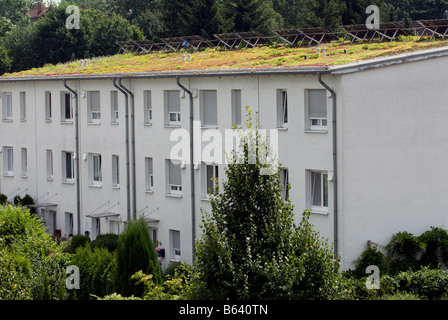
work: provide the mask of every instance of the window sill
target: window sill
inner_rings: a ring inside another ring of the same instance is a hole
[[[218,129],[218,125],[201,125],[201,129]]]
[[[179,258],[171,258],[170,257],[169,262],[179,262],[182,260]]]
[[[146,188],[145,193],[149,194],[153,194],[154,192],[154,190],[148,189],[147,190]]]
[[[182,126],[179,124],[175,124],[177,125],[173,124],[164,124],[164,127],[167,128],[179,128]]]
[[[48,123],[52,123],[52,119],[45,119],[45,122]]]
[[[73,121],[71,120],[64,120],[60,122],[61,124],[66,125],[72,125],[73,123]]]
[[[328,216],[329,213],[327,208],[311,208],[310,210],[311,214],[323,215]]]
[[[303,132],[308,133],[312,133],[323,134],[327,134],[328,132],[328,130],[326,129],[318,129],[320,130],[314,129],[308,129]]]
[[[14,173],[4,173],[3,176],[6,177],[14,177]]]
[[[288,127],[277,127],[276,129],[280,131],[288,131]]]
[[[75,183],[75,181],[73,180],[63,180],[62,183],[65,184],[74,185]]]
[[[148,127],[152,126],[152,123],[148,122],[146,122],[145,121],[144,126],[150,126]]]
[[[120,185],[116,185],[111,187],[113,188],[111,189],[119,190],[120,189]]]
[[[206,197],[202,196],[201,199],[201,201],[210,202],[210,198],[208,196]]]
[[[101,122],[87,122],[87,125],[97,126],[101,125]]]
[[[178,198],[182,198],[182,194],[177,194],[169,193],[164,194],[166,195],[166,197]]]
[[[90,187],[97,188],[102,188],[102,184],[89,184],[88,186]]]
[[[49,181],[53,181],[53,177],[47,177],[46,180]]]
[[[10,119],[9,118],[1,120],[4,122],[11,122],[12,124],[13,120],[14,119]]]
[[[24,123],[27,122],[27,119],[20,119],[20,122]]]
[[[23,174],[21,177],[25,179],[29,177],[28,176],[27,174]]]

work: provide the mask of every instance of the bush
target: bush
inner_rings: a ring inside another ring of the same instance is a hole
[[[80,288],[76,293],[72,293],[70,298],[74,298],[75,294],[76,294],[76,298],[83,300],[94,299],[91,295],[104,296],[113,292],[113,284],[112,273],[115,262],[114,255],[105,248],[96,248],[92,250],[88,242],[86,245],[78,248],[73,256],[71,260],[71,264],[78,266],[80,271]]]
[[[420,261],[421,266],[427,266],[431,268],[438,268],[440,264],[439,261],[439,255],[441,262],[447,264],[448,260],[448,235],[447,231],[441,228],[435,227],[431,227],[431,230],[425,232],[417,238],[423,244],[424,248]]]
[[[0,205],[6,205],[7,203],[7,196],[4,194],[0,194]]]
[[[400,232],[393,235],[391,240],[386,247],[387,253],[392,274],[396,274],[401,271],[405,271],[412,270],[414,271],[418,269],[419,265],[417,258],[423,246],[419,240],[412,233],[406,232]]]
[[[0,265],[0,283],[3,288],[0,292],[0,299],[22,298],[43,299],[63,299],[65,292],[65,268],[69,258],[45,230],[45,227],[37,217],[24,208],[7,205],[0,208],[0,248],[3,261]]]
[[[371,246],[371,247],[364,251],[356,263],[356,269],[350,274],[359,279],[365,277],[366,277],[366,270],[368,266],[373,265],[377,266],[380,270],[380,274],[386,274],[388,270],[387,264],[386,263],[386,259],[383,253],[379,251],[376,247]]]
[[[118,243],[118,236],[119,235],[110,233],[108,234],[102,234],[97,236],[95,240],[91,242],[91,247],[92,249],[97,248],[105,248],[109,250],[109,252],[113,252],[116,250]]]
[[[135,285],[130,278],[136,272],[141,271],[148,275],[153,275],[153,280],[155,284],[161,284],[162,280],[161,271],[158,262],[158,258],[145,221],[142,217],[135,221],[130,221],[124,230],[120,235],[118,239],[118,244],[116,252],[117,262],[114,274],[114,283],[116,292],[124,296],[142,296],[143,292],[143,285]]]
[[[421,297],[432,300],[442,298],[448,294],[448,271],[437,269],[430,269],[423,267],[422,269],[415,272],[402,272],[395,276],[394,279],[397,291],[404,291],[415,294]]]
[[[73,236],[70,242],[70,247],[69,252],[71,253],[75,253],[77,249],[77,248],[85,246],[90,243],[90,237],[85,235],[76,235],[74,236]]]

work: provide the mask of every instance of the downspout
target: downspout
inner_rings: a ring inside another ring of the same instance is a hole
[[[64,87],[68,89],[75,97],[74,115],[75,121],[75,155],[76,153],[75,161],[76,179],[75,177],[76,185],[76,193],[77,227],[77,234],[81,234],[81,216],[80,193],[80,172],[79,159],[80,155],[79,140],[79,121],[78,93],[67,85],[64,78],[63,83]]]
[[[333,198],[334,202],[333,206],[334,218],[334,254],[335,258],[338,258],[339,252],[338,253],[339,248],[338,244],[339,240],[338,231],[338,191],[337,168],[337,96],[335,91],[331,88],[322,80],[321,73],[317,73],[319,83],[323,86],[331,93],[332,101],[332,126],[333,148]]]
[[[130,98],[130,110],[131,124],[130,122],[131,140],[130,144],[131,146],[131,163],[132,185],[132,214],[133,220],[137,220],[137,212],[136,189],[136,175],[135,152],[135,127],[134,104],[134,94],[120,82],[123,80],[119,77],[118,85],[125,91],[129,94]]]
[[[192,243],[193,261],[195,260],[196,250],[195,244],[196,236],[196,228],[195,205],[195,189],[194,168],[193,145],[193,114],[194,116],[193,109],[193,95],[191,91],[190,91],[180,83],[180,76],[177,76],[176,79],[177,85],[182,89],[189,95],[190,99],[189,111],[190,137],[190,179],[191,187],[190,185],[191,193],[191,212],[192,234]]]
[[[113,78],[113,84],[115,88],[116,88],[121,92],[122,92],[125,97],[125,133],[126,155],[126,183],[127,205],[127,221],[129,222],[131,218],[130,213],[130,174],[129,147],[129,141],[128,118],[128,94],[119,86],[116,83],[117,78]]]

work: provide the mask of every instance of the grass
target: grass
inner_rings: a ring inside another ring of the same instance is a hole
[[[218,51],[212,48],[192,53],[190,62],[183,62],[182,52],[154,53],[143,55],[122,54],[88,60],[88,67],[80,67],[79,61],[72,61],[67,63],[54,65],[46,65],[41,68],[36,68],[11,74],[6,74],[2,77],[13,76],[45,75],[82,74],[122,73],[151,72],[226,69],[247,69],[328,66],[340,65],[352,62],[416,51],[448,46],[448,41],[417,41],[418,38],[407,38],[402,41],[378,43],[341,44],[336,42],[329,44],[321,45],[321,47],[326,46],[327,56],[317,54],[316,47],[279,47],[268,46],[229,51]]]

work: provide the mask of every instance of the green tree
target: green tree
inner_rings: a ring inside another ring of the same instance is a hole
[[[142,296],[143,292],[143,285],[134,285],[131,280],[131,276],[140,270],[147,275],[153,275],[153,280],[155,284],[161,284],[162,280],[161,271],[157,259],[157,255],[145,221],[142,217],[135,221],[130,221],[123,232],[119,236],[116,254],[117,261],[114,276],[114,283],[116,291],[124,296]]]
[[[204,213],[202,224],[203,232],[201,239],[197,243],[197,253],[196,268],[198,275],[197,294],[199,298],[207,299],[329,299],[337,297],[340,277],[331,249],[312,227],[309,221],[309,215],[305,214],[301,223],[297,227],[294,223],[293,207],[288,199],[283,200],[279,173],[264,175],[260,170],[268,168],[258,156],[254,162],[251,155],[258,154],[258,150],[266,150],[267,146],[265,142],[258,138],[258,131],[249,131],[253,128],[249,121],[247,134],[242,137],[241,149],[234,153],[226,170],[227,179],[223,184],[222,192],[211,198],[211,213]]]
[[[283,25],[282,16],[274,10],[272,1],[256,0],[222,0],[219,6],[218,13],[219,17],[218,22],[220,25],[220,32],[234,32],[257,31],[267,35],[271,34],[273,30],[277,29]]]
[[[297,27],[301,28],[308,27],[324,27],[332,31],[338,30],[342,23],[342,15],[346,7],[344,1],[340,0],[301,0],[301,4],[300,7],[302,8],[298,13],[298,22]]]

